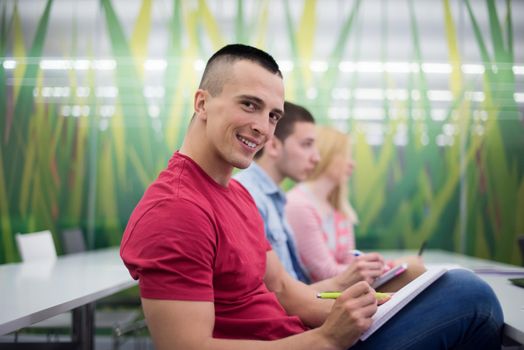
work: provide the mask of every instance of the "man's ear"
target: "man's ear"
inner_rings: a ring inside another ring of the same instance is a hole
[[[194,106],[195,116],[204,120],[208,119],[207,118],[206,107],[207,107],[206,102],[207,104],[207,91],[200,89],[199,89],[195,92],[194,99]]]
[[[278,157],[280,154],[283,147],[283,143],[276,136],[272,135],[268,141],[266,143],[264,147],[264,154],[266,154],[272,157]]]

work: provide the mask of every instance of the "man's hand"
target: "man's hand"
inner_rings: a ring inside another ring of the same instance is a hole
[[[325,338],[329,342],[336,348],[346,349],[355,343],[361,335],[364,332],[371,326],[372,322],[371,318],[377,310],[377,302],[375,296],[375,291],[365,282],[359,282],[344,291],[337,299],[328,317],[325,322],[318,330]]]
[[[370,284],[385,271],[387,267],[383,258],[379,253],[367,253],[354,258],[344,272],[334,277],[334,282],[340,287],[335,290],[343,290],[360,281],[364,281]]]

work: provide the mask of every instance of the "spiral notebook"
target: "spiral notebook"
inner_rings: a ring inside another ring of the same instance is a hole
[[[430,267],[421,275],[392,295],[391,299],[379,306],[376,313],[372,316],[373,322],[371,326],[360,338],[363,342],[397,313],[420,293],[429,286],[446,272],[448,268],[440,266],[441,267]]]

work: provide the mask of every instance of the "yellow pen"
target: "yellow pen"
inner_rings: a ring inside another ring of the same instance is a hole
[[[341,294],[341,292],[331,291],[328,291],[324,292],[320,292],[316,294],[317,298],[324,299],[334,299],[338,298]],[[384,293],[376,292],[375,295],[375,299],[376,297],[377,301],[381,301],[385,299],[388,299],[392,296],[388,293]]]
[[[338,298],[341,294],[341,292],[329,291],[325,291],[327,292],[320,292],[316,294],[317,298],[326,299],[334,299]]]

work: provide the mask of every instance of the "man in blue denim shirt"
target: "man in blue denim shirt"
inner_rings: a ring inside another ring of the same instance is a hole
[[[237,174],[235,178],[246,187],[252,196],[264,221],[266,235],[272,246],[288,273],[295,278],[306,283],[310,282],[306,272],[302,266],[295,243],[293,232],[285,217],[284,210],[286,203],[285,194],[279,186],[287,177],[296,182],[305,180],[319,161],[319,154],[315,144],[316,135],[314,118],[308,110],[300,106],[286,101],[284,105],[284,117],[277,124],[274,135],[255,157],[256,161],[243,171]],[[383,258],[379,254],[369,253],[355,260],[343,274],[314,284],[315,289],[322,290],[337,290],[342,289],[360,280],[365,280],[370,283],[383,272],[384,266]]]
[[[247,169],[239,174],[236,179],[246,187],[254,199],[261,214],[264,222],[266,235],[271,244],[273,249],[277,254],[288,273],[295,278],[305,283],[309,283],[309,279],[299,259],[292,231],[284,215],[284,209],[286,202],[285,194],[261,167],[257,163],[253,162]]]

